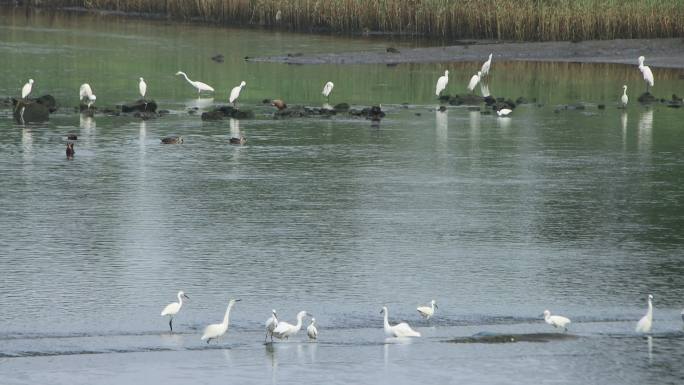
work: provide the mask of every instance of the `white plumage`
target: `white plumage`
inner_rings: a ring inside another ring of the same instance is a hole
[[[638,58],[639,65],[639,69],[642,73],[644,81],[646,82],[647,87],[646,91],[648,92],[649,90],[649,86],[652,87],[654,86],[654,78],[651,70],[650,67],[646,66],[643,65],[645,59],[643,55]]]
[[[302,326],[302,318],[309,314],[305,311],[300,311],[296,316],[297,321],[296,326],[284,321],[279,321],[278,325],[273,331],[273,336],[279,339],[289,339],[289,337],[294,335],[299,332]]]
[[[147,88],[147,84],[146,83],[142,77],[140,77],[139,80],[139,91],[143,99],[145,98]]]
[[[479,82],[480,80],[481,73],[479,70],[477,74],[472,76],[468,85],[468,90],[472,92],[474,91],[474,89]]]
[[[626,107],[628,103],[628,97],[626,93],[627,89],[627,85],[623,85],[623,94],[621,98],[621,102],[623,107]]]
[[[435,89],[436,96],[440,96],[441,92],[446,89],[446,88],[448,84],[448,77],[449,71],[445,69],[444,75],[438,78],[438,80],[436,84],[436,91]]]
[[[647,312],[638,322],[635,329],[636,333],[649,333],[652,327],[653,311],[652,300],[654,296],[650,295],[648,297],[648,308]]]
[[[503,117],[508,116],[511,112],[512,114],[512,110],[507,108],[504,108],[496,111],[498,116]]]
[[[30,94],[32,90],[32,86],[34,82],[34,80],[33,79],[29,79],[27,83],[22,87],[22,93],[21,91],[22,99],[24,99]]]
[[[183,304],[183,298],[189,298],[183,291],[179,291],[177,295],[178,302],[173,302],[167,305],[161,312],[161,316],[170,316],[169,324],[171,331],[173,331],[172,324],[173,318],[180,310]]]
[[[546,323],[556,328],[561,328],[567,331],[567,327],[571,322],[571,320],[565,317],[557,315],[551,315],[549,310],[545,310],[543,314],[544,314],[544,319]]]
[[[246,82],[242,81],[239,86],[234,87],[231,91],[229,98],[229,102],[235,104],[235,103],[239,96],[242,89],[242,88],[246,86]]]
[[[84,98],[88,106],[89,108],[96,99],[96,96],[94,95],[92,90],[89,84],[85,83],[80,86],[79,93],[80,101],[84,101]]]
[[[206,327],[202,336],[200,340],[206,340],[207,343],[209,343],[211,339],[217,340],[227,332],[229,324],[230,311],[234,305],[240,299],[231,299],[226,310],[222,323],[212,324]]]
[[[329,97],[334,87],[334,83],[330,81],[328,81],[324,86],[322,93],[328,100],[329,102]]]
[[[198,94],[202,91],[206,91],[215,92],[214,88],[203,82],[190,80],[186,74],[187,73],[181,72],[183,71],[179,71],[175,74],[178,76],[179,75],[185,76],[184,77],[190,85],[197,89],[198,93]]]
[[[492,58],[493,55],[490,52],[488,60],[482,65],[481,69],[480,73],[481,71],[482,76],[488,76],[489,71],[491,66]]]
[[[438,308],[438,307],[434,298],[431,302],[429,306],[423,306],[417,307],[417,311],[418,311],[420,315],[427,319],[430,319],[434,314],[436,308]]]
[[[307,334],[310,340],[316,340],[317,338],[318,332],[316,327],[315,326],[315,322],[316,322],[315,318],[312,318],[311,321],[310,325],[307,328]]]
[[[272,316],[265,321],[266,334],[265,341],[270,336],[272,341],[273,337],[273,332],[278,325],[278,321],[277,314],[275,309],[273,309],[272,312]]]
[[[388,321],[388,310],[386,306],[382,308],[381,313],[382,315],[384,312],[384,331],[387,337],[419,337],[422,335],[420,333],[412,329],[407,323],[403,322],[393,326],[390,325]]]

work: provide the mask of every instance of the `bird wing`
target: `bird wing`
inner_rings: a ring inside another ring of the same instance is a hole
[[[162,316],[173,314],[177,313],[179,309],[179,303],[175,302],[169,304],[162,310],[161,315]]]
[[[331,92],[333,88],[334,85],[331,83],[329,82],[325,84],[322,94],[325,96],[328,96]]]
[[[571,323],[571,320],[565,317],[554,315],[556,316],[551,316],[550,319],[551,323],[555,326],[561,327],[565,327],[567,324]]]
[[[139,90],[142,97],[145,97],[147,85],[146,84],[144,81],[141,81],[139,84]]]
[[[198,88],[202,90],[209,91],[215,91],[214,88],[205,83],[197,81],[196,83]]]
[[[205,327],[201,340],[205,340],[209,338],[211,338],[216,334],[215,329],[220,325],[216,324],[211,324],[206,327]]]
[[[398,324],[391,327],[396,337],[404,337],[415,336],[420,337],[420,333],[412,329],[407,323],[403,322]]]
[[[273,334],[276,335],[282,334],[290,330],[290,329],[294,326],[286,322],[279,322],[276,328],[273,330]]]
[[[645,65],[642,69],[643,76],[645,81],[648,82],[651,87],[655,86],[654,85],[654,78],[651,70],[650,67],[646,66]]]
[[[443,76],[438,79],[436,87],[436,94],[439,95],[439,93],[445,89],[448,83],[448,78],[444,76]]]
[[[431,312],[431,307],[423,306],[419,307],[417,309],[418,312],[424,315],[429,315]]]
[[[232,88],[229,98],[229,102],[231,103],[235,101],[238,97],[240,93],[241,87],[239,86]]]
[[[470,82],[469,83],[468,88],[471,92],[473,90],[479,81],[479,77],[477,75],[473,75],[471,78]]]
[[[491,62],[488,60],[482,65],[481,70],[482,74],[487,74],[490,68]]]
[[[30,83],[26,83],[22,88],[22,98],[26,98],[30,93],[32,88],[32,86]]]
[[[87,97],[89,98],[92,94],[92,90],[88,83],[87,85],[87,83],[81,85],[79,92],[80,99]]]

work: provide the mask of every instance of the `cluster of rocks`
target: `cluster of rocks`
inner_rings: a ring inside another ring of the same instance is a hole
[[[241,110],[231,106],[220,106],[208,112],[202,113],[201,118],[204,121],[214,121],[221,120],[229,118],[240,119],[249,119],[254,118],[254,113],[250,110]]]

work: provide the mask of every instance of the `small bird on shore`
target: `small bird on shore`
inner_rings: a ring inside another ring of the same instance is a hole
[[[627,89],[627,85],[623,85],[623,94],[621,98],[622,107],[625,108],[626,108],[629,99],[626,93]]]
[[[492,55],[490,52],[488,60],[484,63],[483,64],[480,71],[483,77],[489,76],[488,75],[491,65],[493,53]]]
[[[283,100],[277,99],[276,99],[272,101],[271,105],[275,107],[279,110],[283,110],[288,107],[287,106],[286,104]]]
[[[272,342],[273,338],[273,332],[278,325],[278,321],[277,314],[275,309],[272,310],[272,315],[265,323],[266,332],[265,343],[269,336],[270,336]]]
[[[310,340],[316,340],[317,338],[318,333],[317,329],[315,325],[316,320],[312,316],[310,325],[307,328],[307,334]]]
[[[436,85],[435,95],[439,97],[441,93],[445,90],[448,84],[449,78],[448,80],[449,71],[445,69],[444,75],[438,78]]]
[[[556,328],[562,328],[566,333],[568,325],[571,323],[571,320],[565,317],[557,315],[551,315],[549,310],[545,310],[543,313],[545,322],[550,325]]]
[[[647,312],[638,322],[635,329],[636,333],[649,333],[652,327],[653,313],[653,308],[652,304],[653,296],[649,294],[648,299],[648,308]]]
[[[642,72],[643,78],[646,83],[646,91],[648,94],[649,90],[649,86],[652,87],[654,86],[654,77],[651,70],[649,66],[644,66],[644,62],[645,58],[644,56],[640,56],[638,59],[639,66],[638,67],[641,72]]]
[[[475,88],[479,82],[480,81],[481,71],[478,71],[477,74],[473,75],[471,78],[467,88],[468,88],[469,92],[470,90],[473,94]]]
[[[232,89],[229,96],[229,103],[233,103],[234,107],[238,106],[237,105],[237,100],[240,95],[242,88],[246,87],[246,82],[242,81],[240,84]]]
[[[327,99],[327,100],[329,103],[330,95],[334,87],[334,83],[330,81],[328,81],[324,86],[322,93]]]
[[[173,332],[172,322],[174,316],[178,314],[183,304],[183,298],[190,299],[182,290],[177,293],[178,302],[173,302],[167,305],[161,312],[161,316],[169,316],[169,323],[170,331]]]
[[[85,83],[80,86],[79,93],[80,101],[86,103],[89,109],[96,99],[96,97],[93,92],[89,84]]]
[[[22,99],[26,99],[28,97],[32,90],[32,86],[34,82],[34,80],[33,79],[29,79],[27,83],[22,87],[22,93],[21,91]]]
[[[435,311],[438,307],[435,300],[433,299],[430,304],[429,306],[423,306],[417,307],[417,310],[421,316],[428,320],[433,316]]]
[[[203,91],[214,92],[214,88],[205,83],[198,81],[194,81],[189,79],[186,73],[185,73],[181,71],[176,72],[176,76],[182,75],[190,85],[197,89],[198,93],[198,97],[202,90]]]
[[[205,329],[203,334],[201,340],[205,341],[206,339],[207,344],[213,339],[217,341],[221,337],[228,331],[229,324],[230,314],[232,307],[241,299],[231,299],[228,305],[222,322],[214,324],[208,325]]]

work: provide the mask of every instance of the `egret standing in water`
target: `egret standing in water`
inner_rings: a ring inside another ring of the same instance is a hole
[[[83,102],[87,103],[88,108],[90,108],[93,103],[96,99],[96,97],[93,93],[92,89],[88,83],[83,83],[80,87],[79,93],[80,101]]]
[[[305,311],[300,311],[296,316],[297,321],[296,326],[284,321],[279,321],[278,325],[273,331],[273,336],[279,339],[289,339],[290,336],[294,335],[301,329],[302,325],[302,319],[306,316],[311,316]]]
[[[324,86],[322,93],[327,99],[327,102],[329,102],[329,98],[332,91],[334,87],[334,83],[330,81],[328,81]]]
[[[273,332],[278,325],[278,320],[277,316],[276,311],[274,308],[272,311],[272,316],[268,319],[267,320],[265,324],[266,330],[266,336],[264,341],[266,341],[270,334],[271,340],[272,342],[273,338]]]
[[[183,304],[183,298],[190,299],[183,291],[179,291],[177,295],[178,302],[174,302],[167,305],[161,312],[161,316],[170,316],[169,322],[169,326],[171,331],[173,331],[172,325],[173,317],[178,314]]]
[[[435,311],[438,307],[435,300],[431,300],[430,306],[423,306],[417,307],[417,310],[421,316],[428,320],[433,316]]]
[[[384,314],[384,331],[387,337],[419,337],[422,335],[420,333],[412,329],[407,323],[403,322],[393,326],[390,325],[388,321],[388,309],[385,305],[379,313]]]
[[[444,75],[438,78],[438,80],[436,84],[436,88],[435,92],[437,97],[439,97],[441,93],[441,92],[445,90],[448,84],[448,79],[449,71],[445,69]]]
[[[203,82],[190,80],[186,74],[187,73],[181,72],[183,71],[178,71],[175,76],[182,75],[190,85],[197,89],[198,93],[198,98],[201,91],[215,92],[214,88]]]
[[[212,324],[206,327],[202,336],[201,340],[206,340],[207,344],[209,343],[211,339],[215,339],[218,343],[218,339],[222,336],[227,332],[229,324],[230,312],[235,303],[241,299],[231,299],[226,310],[222,323]]]
[[[472,76],[468,85],[468,90],[474,93],[474,90],[477,84],[479,83],[481,75],[481,71],[478,71],[478,73]]]
[[[626,108],[629,99],[626,93],[627,89],[627,85],[623,85],[623,94],[621,98],[622,107],[625,108]]]
[[[483,64],[480,71],[482,76],[484,77],[488,76],[489,71],[491,66],[492,58],[493,55],[490,52],[488,60],[484,63]]]
[[[549,310],[545,310],[543,313],[544,319],[546,323],[556,328],[562,328],[566,333],[568,325],[571,323],[571,320],[565,317],[557,315],[551,315]]]
[[[233,103],[234,107],[238,106],[237,105],[237,100],[243,87],[247,86],[246,85],[246,81],[242,81],[239,86],[234,87],[231,91],[229,98],[229,103]]]
[[[654,78],[652,73],[650,67],[646,66],[643,65],[645,58],[644,56],[640,56],[638,59],[639,64],[638,69],[642,72],[643,78],[646,83],[646,91],[648,94],[649,90],[649,86],[652,87],[654,86]]]
[[[635,329],[636,333],[649,333],[652,327],[653,312],[653,308],[652,304],[653,296],[649,294],[648,299],[648,308],[647,312],[638,322]]]
[[[144,101],[147,89],[147,85],[143,78],[141,76],[139,79],[139,92]]]
[[[307,328],[307,334],[310,340],[316,340],[317,338],[318,332],[316,327],[315,326],[315,322],[316,322],[315,318],[312,317],[310,325]]]
[[[23,99],[27,98],[31,92],[32,90],[32,86],[34,82],[34,80],[33,79],[29,79],[27,83],[22,87],[22,93],[21,91],[22,99]]]

